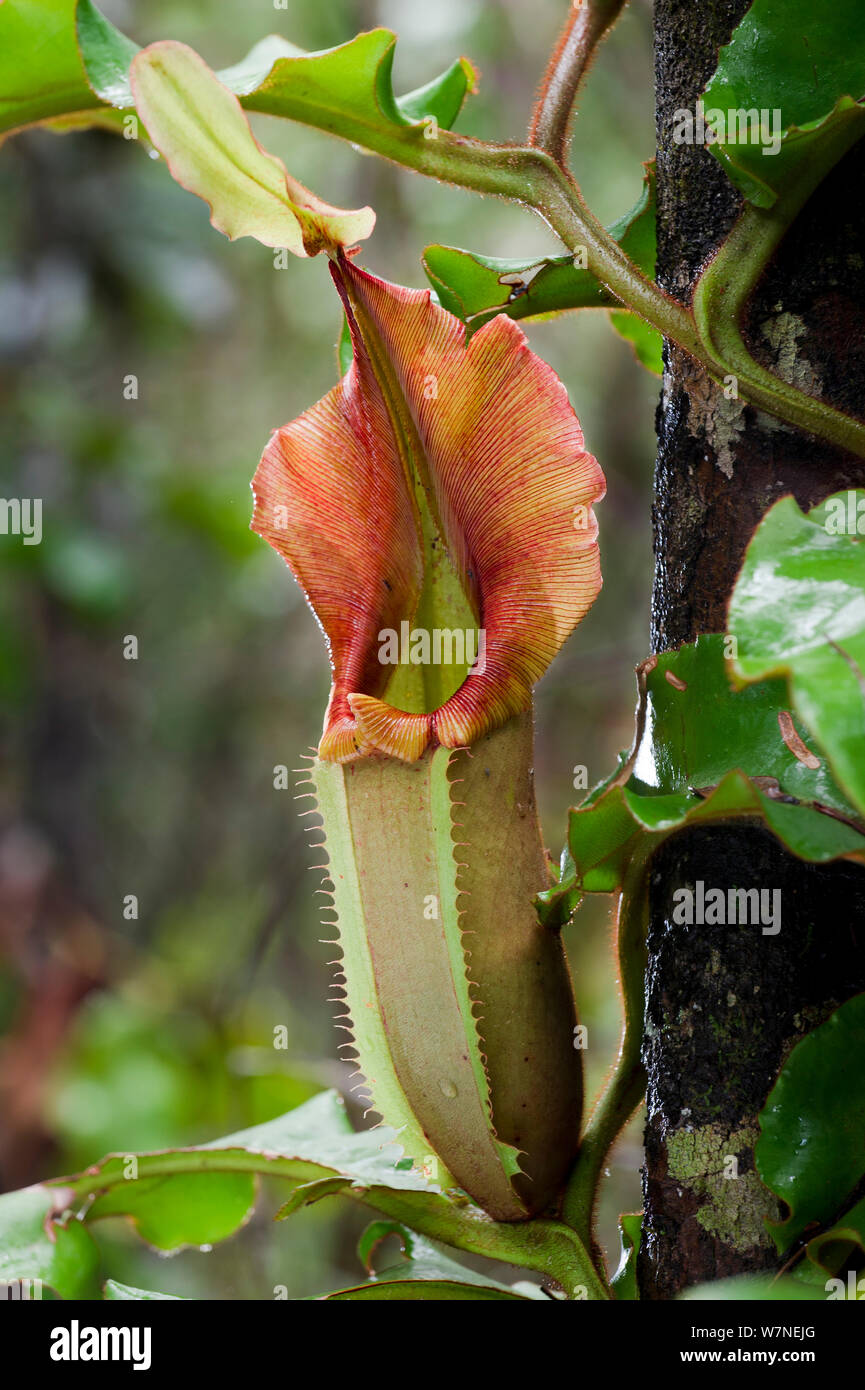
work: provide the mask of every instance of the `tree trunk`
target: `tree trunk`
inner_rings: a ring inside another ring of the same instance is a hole
[[[645,1055],[648,1073],[644,1234],[639,1264],[642,1297],[669,1299],[686,1286],[780,1263],[762,1218],[778,1216],[777,1206],[756,1175],[753,1158],[758,1113],[792,1044],[865,984],[865,941],[856,921],[865,914],[865,873],[851,865],[812,866],[795,859],[760,825],[741,822],[687,831],[664,844],[652,865]],[[786,492],[808,507],[836,490],[865,485],[865,464],[723,395],[685,353],[667,344],[667,364],[659,410],[654,515],[656,569],[652,609],[653,650],[662,651],[725,628],[726,605],[749,539],[764,512]],[[754,357],[792,382],[859,416],[865,416],[865,142],[861,142],[827,179],[792,227],[749,307],[746,329]],[[733,223],[741,203],[707,148],[672,144],[673,112],[694,106],[749,0],[655,0],[658,160],[658,275],[665,289],[687,301],[697,272]],[[688,928],[671,923],[672,893],[698,879],[714,887],[781,888],[783,913],[781,933],[768,937],[746,926]]]

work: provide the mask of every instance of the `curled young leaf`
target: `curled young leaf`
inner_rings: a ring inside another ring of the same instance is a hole
[[[376,217],[371,208],[345,211],[325,203],[285,172],[283,162],[260,147],[238,100],[191,47],[165,40],[140,51],[131,63],[130,78],[136,106],[155,147],[164,155],[174,179],[210,204],[213,225],[231,239],[248,235],[271,247],[284,247],[299,256],[309,256],[369,237]]]

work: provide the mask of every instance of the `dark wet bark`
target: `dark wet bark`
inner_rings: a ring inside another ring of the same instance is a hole
[[[761,1221],[775,1206],[752,1170],[756,1117],[790,1045],[865,984],[865,876],[853,866],[810,867],[791,857],[764,829],[738,824],[689,832],[665,844],[653,867],[646,1053],[649,1076],[645,1186],[646,1214],[639,1272],[644,1298],[670,1298],[687,1285],[778,1263]],[[725,628],[726,604],[747,543],[763,512],[786,492],[807,506],[842,488],[865,485],[864,463],[725,398],[685,354],[672,348],[659,409],[654,515],[656,568],[652,610],[653,650],[660,651]],[[789,233],[751,304],[746,325],[752,352],[767,366],[853,414],[865,414],[865,141],[829,176]],[[656,69],[658,104],[659,277],[668,290],[687,301],[696,273],[737,216],[738,199],[708,149],[671,143],[673,111],[692,109],[749,0],[656,0]],[[699,879],[711,886],[782,888],[783,922],[778,936],[764,936],[759,927],[679,927],[669,921],[672,892]]]

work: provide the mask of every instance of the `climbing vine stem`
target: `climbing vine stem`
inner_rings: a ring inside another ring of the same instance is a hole
[[[617,1061],[586,1128],[563,1201],[563,1218],[587,1247],[598,1255],[593,1233],[594,1210],[604,1162],[617,1136],[643,1098],[646,1082],[641,1056],[644,1015],[644,1001],[648,915],[648,858],[636,853],[629,863],[619,901],[617,931],[617,945],[623,1008],[623,1032]]]
[[[734,376],[739,397],[800,430],[823,437],[865,459],[865,424],[786,383],[756,362],[746,348],[739,322],[743,307],[779,242],[808,195],[836,160],[863,132],[858,119],[829,126],[820,157],[809,162],[809,173],[767,213],[748,208],[698,283],[694,310],[674,299],[637,267],[586,205],[575,179],[543,149],[483,142],[440,129],[432,140],[408,128],[394,134],[358,123],[337,132],[357,144],[424,175],[470,190],[512,200],[536,211],[573,253],[584,250],[587,269],[619,300],[703,365],[718,384]]]

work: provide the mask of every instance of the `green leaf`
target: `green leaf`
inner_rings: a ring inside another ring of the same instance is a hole
[[[193,1173],[171,1176],[168,1180],[159,1176],[117,1183],[108,1191],[96,1197],[87,1215],[88,1222],[117,1215],[130,1218],[142,1239],[155,1248],[168,1251],[187,1246],[208,1246],[229,1237],[251,1217],[256,1199],[256,1179],[252,1173]],[[115,1159],[102,1167],[102,1177],[114,1177],[113,1165],[124,1161]]]
[[[617,1299],[621,1301],[633,1301],[639,1298],[637,1282],[637,1258],[641,1236],[643,1212],[622,1214],[619,1219],[619,1227],[621,1242],[620,1263],[611,1281],[611,1286]]]
[[[612,311],[609,316],[611,324],[619,335],[631,343],[637,360],[648,370],[657,375],[663,375],[663,336],[637,315],[629,312]]]
[[[126,36],[101,14],[91,0],[78,0],[75,18],[77,40],[87,79],[94,93],[106,103],[115,107],[128,108],[134,105],[129,80],[129,68],[133,58],[140,50],[138,45]]]
[[[335,48],[308,53],[275,34],[260,40],[241,61],[216,73],[219,78],[250,109],[303,122],[351,139],[361,130],[392,136],[399,131],[400,139],[434,137],[434,127],[451,128],[469,91],[474,90],[475,74],[471,63],[462,57],[432,81],[400,98],[394,94],[391,76],[397,36],[380,27]],[[124,109],[133,105],[131,86],[121,78],[135,46],[97,13],[88,0],[81,0],[79,35],[86,71],[94,88],[104,100]]]
[[[300,53],[277,59],[266,78],[243,96],[246,108],[303,122],[365,144],[371,135],[411,142],[434,135],[434,129],[427,130],[427,123],[433,121],[440,127],[450,129],[475,81],[475,70],[466,58],[457,59],[440,77],[399,99],[393,94],[392,71],[396,37],[390,30],[379,28],[356,36],[350,42],[319,53]]]
[[[743,681],[755,681],[769,675],[787,675],[794,710],[804,720],[830,764],[834,776],[858,808],[865,815],[865,540],[856,527],[861,516],[865,533],[865,492],[838,493],[805,516],[792,497],[784,497],[767,512],[751,541],[729,607],[729,627],[738,642],[737,674]]]
[[[639,360],[653,371],[660,371],[662,339],[654,329],[620,307],[619,302],[588,269],[580,268],[580,254],[531,261],[494,258],[442,245],[427,246],[423,258],[424,269],[443,306],[466,323],[472,333],[500,311],[516,320],[545,318],[566,310],[586,308],[616,308],[610,319],[617,330],[633,344]],[[656,256],[655,172],[653,162],[645,165],[644,183],[638,203],[608,231],[646,275],[654,277]]]
[[[290,1197],[277,1211],[274,1220],[284,1220],[299,1210],[331,1195],[337,1195],[351,1185],[351,1179],[342,1175],[336,1175],[311,1182],[299,1184]]]
[[[757,815],[791,851],[807,861],[822,862],[857,853],[865,858],[865,837],[847,825],[804,806],[796,806],[772,800],[740,772],[730,772],[705,799],[685,793],[645,796],[617,785],[592,808],[571,812],[570,850],[576,865],[577,880],[585,892],[611,892],[620,886],[631,858],[638,853],[651,854],[669,835],[688,825],[715,822],[743,815]]]
[[[101,104],[86,80],[75,38],[75,0],[3,0],[0,10],[0,132],[7,132],[35,123],[86,111]]]
[[[797,758],[782,737],[778,716],[791,703],[784,678],[766,678],[738,690],[731,684],[740,666],[725,657],[727,639],[714,633],[661,656],[647,680],[646,743],[651,747],[651,758],[637,760],[637,773],[661,792],[708,788],[718,783],[729,770],[737,769],[751,777],[773,779],[778,785],[776,791],[808,804],[825,806],[853,818],[857,810],[837,784],[824,760],[816,769]],[[802,730],[802,742],[811,754],[820,751],[807,730]],[[745,639],[739,638],[740,661]]]
[[[826,862],[842,856],[865,858],[865,834],[848,821],[856,812],[825,766],[810,768],[795,757],[781,737],[777,715],[787,702],[784,682],[775,680],[737,692],[729,686],[723,636],[711,635],[659,657],[647,680],[645,731],[632,774],[622,786],[622,770],[590,794],[581,806],[571,811],[567,854],[558,884],[537,896],[536,903],[542,922],[559,926],[576,907],[583,892],[615,892],[634,856],[647,859],[663,840],[686,825],[756,814],[795,855],[814,862]]]
[[[43,1189],[50,1194],[57,1190],[67,1204],[74,1196],[88,1223],[114,1215],[130,1218],[143,1239],[161,1250],[211,1244],[226,1238],[244,1224],[254,1209],[258,1174],[292,1179],[302,1185],[279,1214],[283,1216],[320,1197],[351,1187],[366,1190],[386,1189],[402,1194],[406,1213],[412,1212],[412,1199],[438,1197],[438,1190],[418,1171],[404,1168],[395,1132],[384,1128],[354,1133],[337,1093],[325,1091],[294,1111],[275,1120],[202,1146],[147,1154],[109,1156],[78,1177]]]
[[[103,1297],[105,1301],[185,1301],[181,1296],[140,1289],[110,1279],[106,1281]]]
[[[766,1223],[780,1253],[786,1250],[814,1223],[836,1223],[865,1172],[865,993],[849,1000],[795,1046],[783,1066],[759,1119],[761,1134],[755,1147],[756,1166],[765,1184],[790,1207],[790,1215],[783,1223]]]
[[[65,1188],[38,1185],[0,1196],[0,1283],[11,1284],[26,1280],[39,1280],[63,1299],[99,1299],[99,1253],[86,1227],[68,1211],[72,1194]]]
[[[386,153],[394,147],[413,144],[453,125],[468,92],[474,91],[475,71],[467,58],[457,59],[445,72],[414,91],[397,98],[391,80],[396,36],[382,28],[361,34],[340,47],[309,54],[276,34],[260,40],[242,60],[215,74],[249,109],[294,119]],[[139,47],[111,23],[87,0],[2,0],[0,16],[0,132],[46,121],[59,129],[83,128],[90,124],[121,128],[121,114],[135,108],[128,68]]]
[[[509,1286],[479,1274],[463,1265],[433,1244],[398,1222],[380,1221],[371,1224],[359,1239],[358,1254],[372,1276],[371,1281],[326,1295],[326,1300],[416,1300],[519,1299],[544,1298],[539,1287],[522,1283],[519,1293]],[[398,1236],[402,1258],[377,1273],[373,1272],[371,1264],[372,1255],[382,1242],[392,1235]]]
[[[375,216],[370,207],[349,213],[324,203],[288,175],[281,160],[261,149],[237,100],[193,50],[172,40],[151,45],[135,57],[130,72],[136,105],[155,147],[165,156],[174,179],[210,204],[212,224],[231,239],[249,235],[271,247],[284,247],[299,256],[314,255],[320,250],[354,242],[371,234]]]
[[[325,1296],[325,1301],[498,1301],[502,1300],[527,1301],[522,1295],[502,1291],[492,1287],[433,1279],[415,1280],[405,1278],[388,1282],[373,1282],[339,1291]]]
[[[706,121],[719,132],[719,141],[709,146],[734,183],[756,206],[771,208],[780,190],[815,154],[834,124],[852,122],[865,131],[865,111],[857,104],[865,95],[865,12],[860,0],[755,0],[726,47],[721,49],[718,66],[702,97]],[[767,125],[764,134],[752,140],[753,128],[745,127],[741,117],[764,111]]]
[[[100,105],[85,79],[75,40],[75,0],[4,0],[0,7],[0,131],[13,131],[24,126]]]
[[[501,1223],[491,1220],[460,1192],[446,1194],[403,1159],[397,1133],[384,1127],[354,1133],[338,1094],[325,1091],[288,1115],[202,1146],[146,1154],[110,1156],[77,1176],[0,1197],[0,1281],[41,1277],[65,1297],[99,1297],[96,1251],[85,1224],[109,1215],[127,1215],[167,1246],[222,1238],[246,1218],[246,1188],[238,1180],[258,1175],[288,1179],[308,1186],[333,1181],[329,1189],[351,1191],[401,1225],[423,1230],[427,1236],[554,1279],[565,1287],[586,1284],[592,1298],[605,1295],[579,1237],[562,1223],[541,1218],[528,1222]],[[519,1284],[520,1295],[535,1297],[534,1285]],[[77,1210],[77,1221],[54,1216]],[[232,1184],[216,1184],[214,1178],[229,1178]]]
[[[865,1254],[865,1197],[847,1212],[834,1226],[811,1239],[806,1248],[807,1258],[822,1277],[827,1273],[833,1275],[853,1261],[859,1251]],[[857,1258],[855,1263],[862,1264],[861,1258]]]

